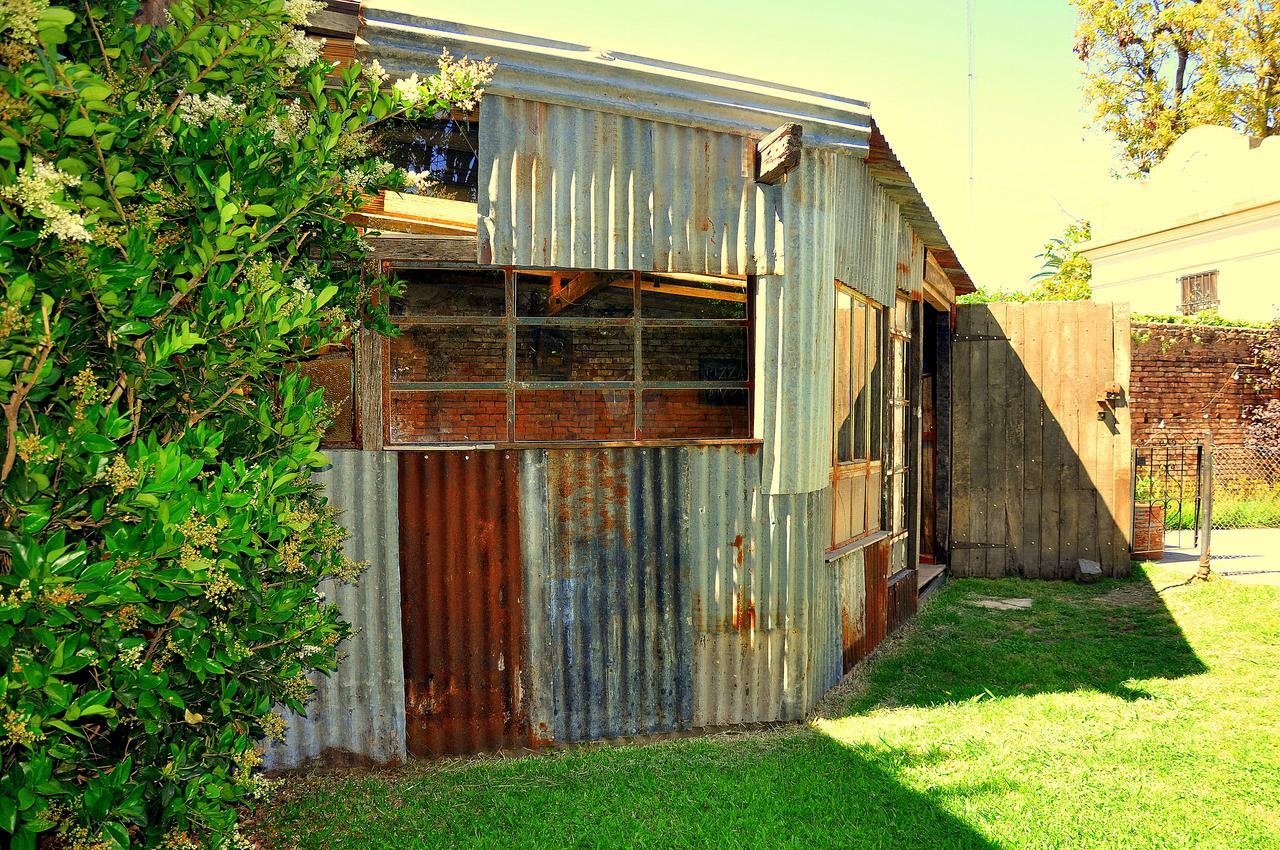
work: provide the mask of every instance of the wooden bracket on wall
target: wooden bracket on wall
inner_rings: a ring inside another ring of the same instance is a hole
[[[782,181],[783,177],[798,166],[801,155],[803,130],[801,124],[790,122],[783,125],[760,141],[757,145],[756,170],[756,182],[775,185]]]

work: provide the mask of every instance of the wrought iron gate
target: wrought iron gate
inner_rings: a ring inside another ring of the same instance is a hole
[[[1204,513],[1209,510],[1209,488],[1204,486],[1211,448],[1204,440],[1170,437],[1135,446],[1133,452],[1133,512],[1131,534],[1133,557],[1157,559],[1163,556],[1166,542],[1179,549],[1200,546]]]

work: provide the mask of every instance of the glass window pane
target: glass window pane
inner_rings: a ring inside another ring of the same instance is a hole
[[[838,478],[833,482],[832,545],[837,547],[848,541],[853,537],[852,526],[852,513],[853,486],[851,478]]]
[[[564,380],[583,381],[619,381],[634,379],[634,333],[631,327],[608,327],[576,328],[537,326],[519,326],[516,331],[516,378],[522,381]]]
[[[895,469],[905,466],[906,460],[907,432],[907,407],[900,405],[893,406],[893,441],[892,464]]]
[[[850,498],[851,512],[850,532],[852,537],[860,536],[867,530],[866,519],[866,493],[867,481],[865,475],[859,474],[849,479],[852,485]]]
[[[912,309],[911,300],[904,298],[898,298],[895,303],[893,327],[896,332],[905,335],[911,335],[912,329]]]
[[[324,402],[333,417],[332,423],[324,435],[324,443],[352,443],[355,439],[354,429],[355,421],[353,357],[348,350],[337,354],[322,356],[299,365],[298,370],[309,379],[312,390],[322,387],[324,394]]]
[[[439,119],[391,119],[381,125],[378,132],[379,156],[412,173],[429,173],[434,180],[430,188],[430,196],[473,203],[477,202],[479,122],[446,116]]]
[[[560,389],[538,389],[516,391],[516,441],[548,441],[581,440],[587,441],[630,440],[635,437],[633,395],[632,390]]]
[[[507,437],[507,404],[505,391],[474,390],[410,391],[393,390],[391,394],[390,440],[394,443],[471,442],[505,441]]]
[[[746,382],[749,377],[747,354],[747,329],[743,327],[700,327],[694,328],[646,326],[642,327],[642,368],[644,381],[711,381]]]
[[[891,530],[895,533],[905,530],[906,502],[906,473],[900,472],[893,475],[892,521]]]
[[[869,377],[869,412],[868,457],[872,459],[880,459],[882,452],[881,437],[882,433],[885,402],[883,390],[883,382],[882,343],[880,322],[882,310],[872,307],[867,310],[868,325],[867,334],[867,353]]]
[[[867,492],[868,502],[868,530],[877,531],[881,529],[882,525],[881,509],[883,500],[882,473],[878,471],[872,471],[869,476]]]
[[[603,271],[519,271],[516,275],[516,287],[517,315],[528,317],[552,317],[628,318],[634,316],[633,291],[633,277],[631,272]]]
[[[720,279],[709,279],[693,275],[675,276],[643,275],[642,280],[642,295],[641,314],[646,318],[747,319],[747,284],[746,280]]]
[[[400,335],[391,339],[390,364],[392,382],[476,381],[503,381],[506,377],[506,330],[503,326],[441,325],[411,325],[401,327]]]
[[[907,395],[906,371],[907,367],[907,341],[897,338],[893,339],[893,400],[907,400]]]
[[[851,380],[854,399],[853,405],[854,421],[854,459],[866,459],[868,455],[867,413],[869,405],[867,378],[866,348],[867,310],[865,304],[856,300],[854,304]]]
[[[391,299],[390,312],[393,317],[471,316],[482,317],[501,317],[505,315],[505,275],[501,270],[401,269],[396,272],[396,278],[404,283],[404,293]]]
[[[683,439],[744,438],[750,436],[747,389],[714,389],[646,390],[643,394],[643,439]]]
[[[836,291],[835,336],[833,360],[834,372],[834,391],[833,426],[836,462],[847,462],[853,459],[853,431],[850,382],[851,359],[850,354],[850,342],[853,300],[850,294],[841,290]]]

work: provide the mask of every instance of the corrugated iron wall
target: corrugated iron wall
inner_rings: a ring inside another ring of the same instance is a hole
[[[841,651],[843,672],[849,672],[860,659],[859,652],[866,629],[866,612],[867,594],[865,561],[866,549],[859,549],[842,556],[835,564],[839,586],[839,602],[841,622]]]
[[[754,145],[742,136],[674,125],[590,110],[490,95],[481,100],[479,251],[481,262],[510,265],[649,270],[721,274],[778,274],[783,272],[783,225],[780,208],[781,188],[761,185],[752,180]]]
[[[904,570],[893,577],[887,588],[887,613],[886,634],[892,634],[916,614],[918,602],[918,586],[916,570]]]
[[[827,486],[830,474],[832,387],[831,353],[834,311],[833,186],[831,178],[837,154],[806,149],[797,168],[787,176],[784,204],[788,262],[786,275],[760,277],[757,282],[755,334],[756,434],[764,440],[764,491],[773,494],[813,493]]]
[[[525,687],[524,612],[518,492],[519,469],[515,451],[469,451],[465,452],[399,452],[400,563],[408,751],[418,757],[453,754],[528,745],[530,734]]]
[[[405,757],[405,713],[400,616],[401,609],[398,552],[397,468],[395,454],[335,450],[327,452],[331,466],[316,476],[324,484],[330,503],[342,511],[342,524],[352,533],[344,548],[352,559],[369,562],[369,567],[355,587],[326,582],[320,588],[355,627],[353,636],[339,647],[346,656],[332,676],[315,676],[316,691],[305,718],[291,715],[285,741],[269,746],[264,760],[269,770],[293,768],[309,763],[336,764],[401,762]]]
[[[687,729],[693,722],[693,702],[689,600],[689,566],[681,544],[681,458],[679,449],[586,449],[522,451],[521,498],[529,614],[529,653],[533,678],[535,735],[562,743]]]

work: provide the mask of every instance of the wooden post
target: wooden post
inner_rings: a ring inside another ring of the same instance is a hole
[[[802,125],[795,123],[788,123],[783,125],[762,140],[757,145],[756,182],[773,185],[780,182],[786,174],[795,168],[800,162],[802,145]]]
[[[1201,518],[1199,562],[1196,579],[1208,580],[1212,574],[1210,538],[1212,526],[1213,479],[1214,455],[1212,433],[1210,432],[1205,436],[1200,486],[1202,507]]]

